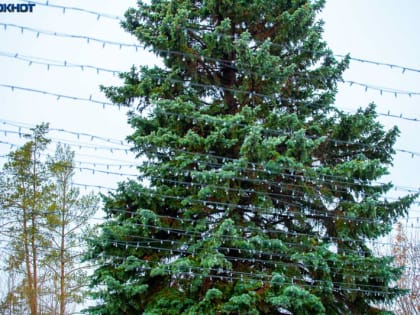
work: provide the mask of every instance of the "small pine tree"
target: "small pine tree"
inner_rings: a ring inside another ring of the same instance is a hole
[[[32,135],[25,135],[28,140],[22,147],[10,153],[8,162],[3,166],[3,173],[0,182],[0,219],[4,226],[2,233],[9,243],[10,251],[6,257],[6,272],[22,276],[15,284],[7,294],[6,304],[13,303],[12,309],[22,311],[31,315],[38,315],[40,307],[42,272],[40,268],[45,257],[42,249],[50,246],[51,242],[43,232],[46,225],[45,214],[48,210],[51,197],[52,186],[48,179],[48,169],[41,159],[41,155],[45,150],[50,141],[46,136],[48,129],[48,124],[42,124],[31,130]]]
[[[393,185],[376,183],[392,162],[393,147],[398,133],[397,127],[386,132],[376,120],[375,105],[350,115],[333,107],[337,84],[349,60],[337,61],[322,39],[322,23],[315,18],[325,1],[294,0],[208,1],[180,0],[154,0],[149,3],[138,1],[138,8],[127,11],[123,27],[163,60],[164,66],[135,68],[122,75],[124,86],[102,88],[115,104],[138,105],[129,114],[129,121],[135,132],[128,138],[141,159],[139,180],[121,183],[117,191],[104,198],[108,220],[101,225],[101,232],[90,241],[89,257],[99,265],[92,278],[93,294],[99,304],[86,310],[91,314],[370,314],[382,312],[371,305],[391,300],[403,293],[394,284],[402,273],[400,269],[392,266],[392,257],[376,257],[366,243],[390,232],[393,222],[407,211],[416,196],[407,196],[391,202],[382,197]]]
[[[48,164],[54,189],[50,214],[47,219],[48,225],[48,233],[53,241],[53,245],[48,254],[48,268],[53,274],[48,284],[52,302],[50,306],[51,313],[59,315],[68,315],[77,304],[82,303],[86,295],[87,275],[88,266],[81,264],[81,252],[86,248],[82,238],[88,234],[90,229],[88,224],[89,220],[97,210],[99,198],[92,193],[82,196],[79,189],[75,187],[73,179],[75,172],[74,151],[68,146],[59,144],[56,148],[55,155],[49,159]]]
[[[74,187],[73,179],[74,171],[74,153],[68,147],[58,146],[55,157],[44,158],[50,139],[47,138],[48,124],[42,124],[31,130],[33,134],[25,136],[29,139],[24,145],[8,155],[8,161],[4,164],[0,184],[0,217],[2,242],[6,242],[8,250],[4,256],[5,264],[4,269],[8,282],[5,295],[0,302],[0,314],[17,315],[21,314],[38,315],[54,314],[61,315],[69,314],[69,309],[76,303],[81,303],[84,292],[83,288],[87,283],[86,266],[80,265],[80,253],[83,249],[81,232],[87,227],[87,221],[96,209],[99,198],[93,195],[80,196],[79,190]]]

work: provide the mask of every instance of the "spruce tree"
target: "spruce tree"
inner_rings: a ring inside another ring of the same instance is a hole
[[[99,264],[92,277],[92,293],[98,304],[86,310],[91,314],[376,314],[384,312],[375,307],[404,293],[394,285],[402,270],[393,266],[392,257],[375,257],[369,244],[390,231],[395,220],[406,213],[415,196],[408,196],[390,201],[383,197],[393,184],[378,182],[392,164],[393,146],[398,135],[398,129],[385,130],[378,121],[374,104],[349,115],[333,107],[338,84],[348,64],[348,58],[338,61],[322,39],[322,22],[315,17],[325,3],[321,0],[205,0],[153,0],[138,3],[138,7],[127,10],[122,26],[163,61],[161,66],[133,68],[122,76],[124,86],[102,88],[113,103],[130,105],[129,122],[135,131],[128,137],[140,161],[138,180],[120,183],[118,189],[104,198],[107,220],[101,225],[99,234],[90,240],[89,258]]]

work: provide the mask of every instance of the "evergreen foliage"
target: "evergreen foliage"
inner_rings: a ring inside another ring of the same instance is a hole
[[[104,198],[107,219],[97,236],[91,240],[89,258],[99,264],[92,277],[93,294],[99,304],[86,310],[91,314],[364,314],[381,313],[373,305],[391,300],[404,293],[394,285],[402,270],[393,266],[392,257],[375,257],[367,243],[388,233],[396,219],[406,213],[415,196],[407,196],[392,202],[383,197],[393,185],[377,183],[392,163],[393,146],[398,135],[397,127],[387,131],[377,122],[374,104],[353,114],[344,113],[333,106],[337,85],[348,64],[348,59],[338,62],[322,38],[322,23],[316,17],[325,1],[291,0],[151,0],[127,11],[123,27],[164,61],[162,66],[134,68],[122,75],[124,86],[102,88],[115,104],[135,105],[129,114],[129,122],[135,131],[128,137],[141,162],[138,180],[120,183],[118,190]]]

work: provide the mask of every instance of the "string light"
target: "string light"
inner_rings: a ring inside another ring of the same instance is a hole
[[[130,152],[130,148],[113,147],[109,146],[89,144],[83,144],[78,142],[74,142],[64,139],[55,139],[57,138],[53,139],[55,143],[67,144],[72,147],[78,148],[79,150],[84,149],[89,149],[97,151],[97,150],[108,151],[112,153],[115,151],[119,151],[124,153],[127,154]],[[4,130],[0,129],[0,132],[3,132],[4,135],[7,136],[10,134],[18,134],[20,133],[16,131]],[[19,146],[15,143],[13,143],[5,141],[0,141],[0,143],[11,145],[12,147]]]
[[[98,20],[101,18],[106,18],[114,20],[121,21],[121,18],[118,16],[110,14],[98,12],[92,10],[88,10],[83,8],[66,6],[49,3],[49,1],[46,1],[45,3],[37,1],[27,1],[28,3],[32,3],[37,5],[39,6],[43,6],[56,9],[60,9],[63,13],[64,14],[68,11],[74,11],[87,14],[94,15],[97,19]]]
[[[150,271],[157,267],[163,268],[166,274],[178,277],[187,277],[211,278],[218,279],[222,281],[246,280],[251,281],[255,280],[260,281],[264,284],[272,284],[271,274],[260,272],[255,272],[251,269],[249,272],[241,271],[236,271],[229,268],[214,267],[189,266],[183,271],[174,266],[167,264],[162,265],[162,263],[143,259],[135,257],[128,258],[124,256],[118,256],[110,254],[101,254],[101,257],[91,257],[90,259],[98,262],[95,264],[85,264],[82,268],[91,268],[97,266],[106,266],[116,268],[128,261],[132,262],[133,258],[137,262],[145,265],[139,266],[136,272],[141,272]],[[386,286],[363,284],[364,283],[349,285],[349,283],[335,281],[330,283],[326,280],[311,279],[311,281],[305,281],[299,285],[306,287],[316,287],[325,283],[335,285],[334,291],[338,291],[342,290],[364,292],[379,292],[386,295],[391,293],[387,291],[378,291],[378,289],[387,288]],[[147,245],[130,245],[119,242],[114,242],[115,247],[119,249],[119,245],[123,245],[125,249],[131,248],[142,249],[149,249],[159,251],[182,254],[187,254],[189,253],[181,249],[172,249],[163,247]],[[249,259],[242,257],[225,256],[225,258],[230,259],[234,262],[260,263],[260,259]],[[295,267],[300,265],[298,264],[270,261],[274,265],[285,267]],[[363,276],[359,276],[349,273],[332,272],[333,274],[342,276],[351,275],[362,278],[366,277],[366,269],[359,272],[364,272]],[[381,277],[374,274],[371,275],[377,279],[386,279],[386,277]],[[283,284],[294,284],[284,279]],[[50,251],[41,250],[40,253],[48,254]],[[330,267],[329,270],[339,270],[339,268]],[[83,256],[89,253],[82,252],[78,255]],[[151,268],[150,264],[157,264]],[[355,267],[353,270],[359,271]],[[0,248],[1,249],[9,249],[7,248]]]
[[[193,218],[183,218],[155,213],[154,214],[155,217],[165,222],[179,221],[178,225],[181,226],[176,228],[165,226],[130,222],[131,225],[136,226],[147,226],[154,229],[155,228],[166,232],[170,231],[171,233],[187,236],[202,236],[202,234],[197,232],[190,232],[187,228],[183,229],[185,223],[192,224],[196,224],[198,220]],[[282,229],[263,229],[264,234],[281,234],[296,237],[314,237],[313,234],[298,232],[292,232]],[[132,219],[140,212],[136,211],[131,211],[126,209],[108,208],[107,211],[125,216],[129,215]],[[350,241],[345,237],[333,237],[331,236],[327,237],[319,236],[322,240],[337,242],[345,242]],[[260,233],[262,229],[250,227],[241,227],[241,232],[245,234],[248,233]],[[369,241],[369,244],[376,246],[392,246],[396,244],[377,241]],[[233,238],[230,234],[218,234],[220,238],[238,240],[237,236]]]
[[[129,144],[124,140],[118,139],[100,136],[93,134],[77,131],[68,130],[61,128],[56,128],[48,127],[49,132],[58,131],[56,132],[63,133],[73,135],[80,139],[80,137],[86,137],[90,139],[90,141],[97,140],[118,145],[126,146]],[[21,133],[23,129],[29,130],[36,127],[35,125],[31,124],[27,124],[20,122],[13,121],[0,118],[0,122],[1,124],[18,128]]]
[[[140,46],[135,44],[123,43],[94,38],[88,36],[54,32],[48,31],[39,30],[23,26],[12,24],[4,23],[0,23],[6,30],[7,27],[18,28],[23,32],[24,30],[41,34],[60,37],[74,38],[87,40],[87,44],[88,43],[92,42],[90,41],[102,43],[103,48],[107,44],[121,47],[133,47],[137,50]],[[416,91],[411,91],[397,90],[389,88],[383,87],[378,87],[371,85],[366,84],[353,81],[344,81],[345,83],[349,83],[351,87],[353,85],[358,85],[364,87],[366,91],[369,89],[373,90],[377,90],[381,93],[389,93],[396,95],[420,96],[420,92]],[[157,50],[155,51],[171,54],[175,54],[197,58],[204,58],[209,60],[212,59],[223,62],[231,62],[218,59],[201,56],[198,56],[193,54],[189,54],[177,51],[163,50]],[[250,91],[249,94],[251,96],[266,96],[266,95],[252,91]],[[117,73],[113,69],[106,72]],[[55,63],[54,66],[61,66],[61,63]],[[80,69],[84,69],[83,65],[79,65]],[[227,91],[233,90],[225,88],[226,92]],[[19,58],[17,57],[20,56],[15,54],[15,58]],[[45,64],[49,67],[51,65],[48,63]],[[234,92],[241,92],[239,89]],[[42,63],[42,61],[37,61],[37,63]],[[96,68],[99,73],[100,68]],[[66,62],[62,63],[65,67]],[[94,68],[96,67],[91,66],[90,68]],[[31,63],[34,61],[30,61]]]
[[[64,143],[74,147],[87,148],[98,150],[100,149],[105,150],[112,150],[128,152],[129,148],[128,145],[124,144],[113,143],[109,141],[103,139],[99,139],[107,143],[114,145],[114,146],[108,146],[97,144],[90,144],[95,140],[97,140],[101,137],[97,137],[96,139],[91,138],[91,143],[87,143],[68,139],[60,138],[55,136],[51,138],[57,143]],[[20,139],[21,138],[26,135],[30,135],[30,132],[26,133],[20,129],[19,131],[6,129],[0,129],[0,132],[4,134],[6,137],[10,134],[18,135]],[[120,145],[120,147],[114,147],[116,145]]]
[[[39,5],[50,7],[52,8],[61,9],[64,14],[67,10],[90,14],[95,16],[98,20],[101,18],[107,18],[119,21],[123,20],[121,17],[109,14],[86,9],[77,7],[72,7],[60,5],[52,4],[47,1],[44,3],[36,1],[28,1],[29,3],[33,3]],[[396,65],[398,64],[387,63],[359,58],[349,56],[340,54],[335,54],[336,57],[341,58],[348,58],[353,61],[369,64],[373,64],[379,66],[383,66],[387,67],[391,69],[397,69],[401,70],[403,74],[407,72],[411,72],[420,73],[420,69],[418,69],[406,66]],[[227,36],[232,37],[224,34],[221,36]]]
[[[287,172],[295,170],[297,172],[301,170],[288,167],[283,168],[284,172],[279,171],[274,174],[263,166],[250,163],[249,167],[240,166],[236,166],[236,169],[246,172],[266,174],[274,176],[280,176],[289,180],[293,183],[287,182],[287,186],[300,187],[305,187],[304,185],[297,182],[301,180],[308,183],[329,184],[333,184],[337,186],[335,191],[347,191],[338,188],[351,186],[354,187],[363,187],[367,184],[349,181],[347,177],[330,175],[317,174],[316,177],[309,175],[292,174]],[[128,152],[128,148],[123,148],[75,143],[70,142],[63,139],[52,138],[52,142],[67,144],[71,146],[75,146],[80,149],[85,148],[97,150],[114,151],[119,151]],[[283,189],[282,185],[283,183],[256,176],[256,178],[250,178],[235,175],[228,179],[251,182],[264,185],[268,184]],[[213,157],[225,161],[222,163],[211,162],[211,167],[217,167],[222,169],[227,161],[236,162],[236,159],[209,154],[179,150],[179,153],[189,154],[193,157],[201,156],[206,158]],[[420,193],[420,189],[413,187],[392,186],[394,189],[416,193]],[[138,176],[137,174],[112,172],[99,170],[98,172],[112,173],[123,176]],[[20,132],[11,130],[4,130],[0,129],[6,136],[9,134],[20,134]],[[167,171],[175,173],[180,171],[178,168],[165,166]],[[387,185],[387,183],[373,181],[368,185],[378,185],[380,186]],[[17,148],[18,144],[4,141],[0,141],[0,142]],[[149,177],[156,179],[162,178],[158,175]],[[187,175],[192,176],[194,172],[190,170]],[[150,152],[158,153],[159,152],[151,150]],[[196,185],[203,185],[197,182]],[[176,182],[183,183],[181,180]],[[84,134],[90,137],[90,134]],[[219,187],[221,190],[225,187]],[[95,171],[94,168],[89,170]]]
[[[55,60],[36,57],[23,55],[18,53],[14,53],[4,52],[0,51],[0,56],[8,58],[11,58],[26,62],[29,64],[27,65],[37,64],[49,67],[71,68],[75,68],[84,71],[85,69],[89,69],[95,71],[99,76],[102,72],[106,73],[110,73],[114,76],[124,71],[112,69],[105,68],[91,65],[81,64],[77,64],[72,62]]]
[[[252,279],[263,277],[271,278],[272,275],[264,273],[259,274],[251,271],[247,272],[236,271],[228,269],[224,271],[229,275],[222,278],[228,279],[230,278],[235,279],[230,275],[238,274],[243,276],[238,279],[243,279],[243,277],[248,276]],[[181,254],[191,254],[185,250],[179,249],[173,249],[157,246],[147,246],[138,244],[139,248],[170,252]],[[200,275],[203,276],[202,272],[207,272],[210,270],[215,270],[215,272],[220,272],[220,268],[207,268],[192,266],[189,268],[200,271]],[[106,254],[98,258],[100,260],[104,258],[108,258],[121,259],[121,264],[129,258],[118,256],[110,255],[106,255]],[[323,283],[330,283],[325,280],[318,280],[312,279],[312,284],[302,284],[309,287],[316,286]],[[361,287],[368,288],[382,288],[382,286],[377,285],[357,284],[358,291]],[[231,259],[234,263],[235,261],[248,262],[249,264],[249,259],[241,257],[224,257]],[[167,269],[168,273],[174,272],[179,274],[180,270],[171,270],[169,265],[164,265]],[[333,284],[340,287],[343,284],[349,284],[347,283],[333,282]],[[277,265],[283,266],[282,262],[277,262]],[[153,263],[150,261],[143,261],[147,264]],[[136,258],[137,261],[142,262],[142,259]],[[116,247],[118,248],[119,243],[115,242]],[[143,267],[146,269],[153,269],[150,267]],[[338,275],[346,275],[341,273],[335,273]],[[363,270],[365,275],[367,270]],[[268,283],[272,282],[269,279],[267,282]],[[209,276],[215,277],[214,274]],[[134,245],[130,246],[127,247],[134,247]]]
[[[361,58],[351,57],[350,56],[350,60],[362,63],[369,64],[373,64],[379,66],[383,66],[387,67],[391,69],[397,69],[401,70],[403,74],[407,72],[411,72],[420,73],[420,69],[418,69],[410,67],[398,65],[396,64],[386,63],[378,61],[369,60]],[[348,56],[337,54],[334,56],[341,58],[345,58]]]
[[[379,91],[381,95],[384,93],[388,93],[392,94],[396,97],[399,95],[407,95],[410,97],[415,96],[419,96],[420,92],[408,91],[402,90],[398,90],[385,87],[380,87],[367,84],[353,81],[344,81],[344,83],[348,83],[351,86],[355,85],[363,87],[366,91],[371,90],[375,90]]]
[[[185,187],[194,186],[207,187],[211,187],[215,189],[223,189],[223,191],[234,191],[238,194],[248,193],[259,194],[263,196],[278,197],[282,197],[283,195],[277,193],[273,193],[260,191],[256,191],[249,189],[237,189],[211,185],[206,186],[203,184],[191,182],[184,182],[177,180],[167,180],[163,178],[150,176],[149,179],[159,180],[165,182],[169,182],[174,185],[185,185]],[[335,215],[319,211],[312,210],[311,214],[317,215],[322,219],[330,218],[337,219],[341,219],[348,221],[371,223],[377,223],[377,220],[365,218],[355,218],[344,215]],[[120,172],[116,172],[94,168],[78,166],[75,166],[74,169],[81,172],[85,171],[90,172],[93,174],[98,173],[102,173],[108,175],[113,175],[138,178],[141,175]],[[198,204],[202,204],[206,206],[210,204],[212,205],[216,204],[221,206],[243,208],[250,211],[265,210],[271,211],[275,208],[255,207],[250,208],[242,205],[223,203],[216,203],[201,199],[191,199],[190,201]],[[308,209],[308,205],[303,205],[303,204],[290,201],[285,201],[278,199],[274,199],[276,205],[296,206],[301,208]],[[171,199],[182,200],[184,197],[173,195],[165,195],[153,192],[149,195],[162,199]],[[302,191],[296,188],[304,187],[300,185],[294,185],[296,189],[289,188],[285,191],[296,195]],[[285,216],[289,216],[290,211],[283,209],[281,214]],[[385,197],[390,200],[400,200],[397,198]],[[273,183],[273,186],[278,185],[282,186],[282,183]],[[416,219],[420,218],[407,217],[407,220]],[[87,185],[80,184],[80,186],[84,186],[87,190]],[[112,188],[108,187],[100,187],[101,189]],[[299,214],[306,216],[309,214]],[[94,188],[100,188],[95,185]],[[77,162],[82,164],[84,162]]]
[[[285,253],[266,252],[253,248],[227,247],[221,246],[217,248],[217,252],[224,251],[224,258],[232,262],[257,263],[272,266],[298,267],[300,263],[286,262],[280,260],[286,258]],[[121,248],[130,249],[134,248],[137,250],[141,249],[150,250],[164,251],[181,254],[194,255],[198,255],[200,251],[196,250],[192,252],[188,247],[193,245],[189,243],[176,241],[169,239],[138,237],[138,240],[127,241],[109,240],[108,243],[117,248]],[[333,265],[328,267],[334,274],[343,276],[350,275],[354,275],[351,273],[339,272],[341,269]],[[51,247],[45,248],[37,248],[37,252],[41,254],[48,254],[54,251],[60,250],[60,248],[55,248]],[[360,269],[353,267],[353,271],[362,272],[364,276],[369,275],[374,275],[377,271],[371,270]],[[90,252],[80,251],[78,252],[73,252],[73,256],[86,256]],[[116,256],[106,254],[102,254],[100,259],[105,258],[115,258]],[[236,252],[244,255],[238,256],[234,256],[230,253]],[[325,261],[335,262],[334,258],[329,259],[326,256]],[[4,252],[11,249],[7,247],[0,247]],[[243,272],[231,270],[229,273],[234,274]],[[303,245],[298,243],[289,243],[298,247]],[[147,263],[151,263],[151,261],[144,261],[139,258],[135,259]],[[306,251],[312,247],[307,247],[305,253],[314,253],[311,251]],[[416,272],[417,268],[413,268],[409,271]],[[125,260],[128,257],[118,257]],[[19,252],[18,248],[12,252]],[[93,267],[88,264],[86,268]],[[169,247],[164,247],[167,242]],[[387,278],[375,276],[375,278]],[[1,241],[7,243],[6,239]],[[353,258],[357,261],[358,257]],[[90,239],[85,240],[90,242]],[[262,258],[265,255],[266,259]],[[131,238],[133,235],[129,235]]]
[[[49,36],[58,37],[77,39],[84,40],[88,44],[94,42],[101,44],[103,49],[108,45],[112,46],[116,46],[120,48],[134,48],[136,51],[142,47],[138,44],[130,43],[125,43],[96,38],[88,36],[64,33],[46,30],[42,30],[24,26],[8,23],[4,23],[0,22],[0,27],[1,25],[5,31],[9,28],[14,28],[19,30],[22,34],[26,31],[27,32],[35,33],[38,38],[40,34]]]
[[[200,199],[189,198],[189,202],[192,203],[201,204],[205,206],[209,205],[213,205],[217,207],[239,208],[253,212],[256,211],[267,211],[267,213],[272,213],[274,208],[247,206],[222,202],[217,202]],[[320,211],[316,211],[312,209],[311,214],[299,213],[300,216],[308,216],[309,219],[313,214],[321,220],[328,218],[339,219],[350,222],[378,223],[376,219],[359,218],[349,217],[345,215],[336,215]],[[262,192],[243,189],[235,189],[224,187],[218,187],[214,185],[209,186],[216,189],[222,189],[225,191],[234,191],[239,194],[248,193],[263,194],[263,196],[269,195],[271,197],[281,197],[281,195],[267,192]],[[94,168],[78,167],[80,171],[85,170],[94,172],[104,173],[111,175],[129,176],[138,177],[134,174],[115,173],[108,170],[99,170]],[[150,196],[166,199],[182,200],[186,197],[172,195],[168,195],[152,192],[147,192]],[[284,201],[277,198],[277,203],[288,206],[297,206],[304,209],[309,209],[307,205],[290,201]],[[204,184],[196,183],[189,183],[173,180],[172,183],[176,185],[196,185],[201,186]],[[294,213],[283,209],[277,214],[289,217]],[[289,188],[285,191],[299,193],[302,191]],[[282,185],[282,183],[274,183],[273,181],[272,185]],[[159,179],[159,177],[156,178],[152,176],[151,179]],[[380,225],[382,222],[380,218]],[[146,191],[142,192],[146,194]]]
[[[0,84],[0,87],[11,88],[12,90],[16,89],[20,89],[26,91],[50,95],[54,96],[61,95],[61,97],[70,99],[90,102],[97,103],[104,105],[114,105],[111,103],[106,103],[99,101],[90,99],[82,98],[71,96],[52,93],[45,91],[37,90],[15,86]],[[159,114],[175,115],[179,118],[186,118],[196,120],[203,120],[204,122],[221,123],[226,124],[226,122],[221,120],[216,117],[211,117],[206,115],[202,116],[198,115],[188,115],[176,113],[166,112],[160,111]],[[327,141],[330,141],[336,144],[351,145],[356,145],[362,147],[370,148],[370,145],[365,144],[357,142],[338,140],[340,139],[327,139]],[[411,151],[406,149],[400,149],[398,147],[395,151],[411,155],[412,158],[420,156],[420,152]],[[292,133],[286,131],[265,129],[265,132],[270,132],[274,133],[278,135],[285,135],[287,134],[292,135]],[[237,125],[241,126],[241,123],[230,122],[231,125]],[[121,148],[116,148],[116,150],[121,150]],[[109,148],[111,150],[115,148]]]
[[[52,8],[59,9],[64,13],[67,11],[74,11],[87,14],[94,15],[98,20],[101,18],[107,18],[119,21],[121,21],[122,17],[105,13],[89,10],[83,8],[66,6],[54,4],[52,4],[47,1],[45,3],[37,1],[28,1],[28,3],[33,3],[37,5],[44,6]],[[380,61],[369,60],[340,54],[335,54],[336,57],[341,58],[348,58],[353,61],[368,64],[373,64],[379,66],[383,66],[392,69],[397,69],[401,70],[403,74],[407,72],[411,72],[420,73],[420,69],[416,69],[416,68],[389,63],[385,63]],[[228,35],[221,35],[224,36],[230,36]]]
[[[86,98],[73,96],[55,93],[44,90],[40,90],[31,88],[17,86],[13,85],[5,84],[0,84],[0,87],[7,88],[11,89],[12,91],[17,90],[21,90],[23,91],[37,93],[56,97],[59,101],[61,98],[68,99],[77,101],[88,102],[102,105],[103,107],[108,106],[115,106],[115,104],[104,101],[97,100],[90,98],[92,97]]]
[[[58,99],[63,98],[81,101],[90,101],[93,103],[101,104],[103,107],[108,106],[122,106],[120,104],[116,104],[103,101],[94,100],[90,99],[93,97],[85,98],[75,97],[46,91],[4,84],[0,84],[0,86],[7,88],[22,90],[54,96]],[[247,94],[267,98],[277,98],[286,101],[300,101],[296,99],[284,98],[274,95],[270,95],[258,93],[251,91],[228,88],[216,85],[211,85],[191,82],[187,83],[192,86],[207,88],[219,88],[225,91],[242,94]],[[39,61],[30,61],[31,63],[35,63],[47,65],[48,67],[52,66],[61,67],[75,67],[83,70],[86,68],[95,70],[98,74],[100,71],[112,73],[114,75],[121,72],[116,70],[101,68],[95,66],[74,64],[63,62],[62,64],[58,63],[50,63]],[[395,90],[393,89],[370,86],[364,83],[359,83],[352,81],[348,81],[351,85],[355,84],[366,88],[376,89],[394,94],[395,95],[402,94],[411,95],[420,95],[419,92]],[[402,114],[394,114],[389,111],[386,113],[377,112],[377,114],[381,116],[405,120],[419,122],[420,119],[416,117],[406,117]],[[181,80],[166,78],[169,82],[184,84],[185,82]],[[14,54],[14,58],[18,58],[19,55]],[[128,104],[121,104],[125,107]],[[27,59],[22,57],[22,60]],[[160,77],[156,76],[157,80]],[[348,111],[353,113],[354,111]],[[306,106],[311,106],[307,104]]]
[[[5,52],[1,52],[1,55],[5,57],[15,58],[21,60],[28,61],[30,65],[34,63],[46,65],[48,69],[52,66],[59,67],[74,67],[83,70],[86,68],[95,70],[99,74],[100,71],[112,73],[114,75],[122,71],[120,71],[93,66],[70,63],[65,61],[49,60],[49,61],[34,57],[20,55],[16,53],[14,54]],[[390,93],[396,96],[398,95],[419,96],[420,92],[414,91],[397,90],[395,89],[384,87],[379,87],[359,82],[342,80],[344,83],[348,83],[350,86],[357,85],[362,87],[366,90],[378,90],[382,96],[383,93]],[[230,65],[231,61],[212,58],[194,54],[168,50],[161,50],[157,49],[156,51],[167,54],[179,55],[185,57],[206,59],[210,61],[224,62],[228,67],[232,67],[237,70],[236,68]],[[88,43],[91,41],[102,42],[103,46],[107,43],[117,46],[118,42],[109,42],[107,41],[89,37],[70,34],[61,34],[61,35],[48,31],[38,31],[41,33],[45,33],[49,35],[60,36],[75,38],[81,38],[85,39],[88,38]],[[245,93],[251,96],[256,96],[266,97],[270,96],[252,91],[246,91],[224,88],[227,91],[238,93]],[[119,46],[130,47],[130,44],[119,43]],[[21,27],[16,25],[11,24],[12,27]],[[24,26],[23,29],[27,29]],[[197,84],[194,85],[201,86]]]
[[[321,184],[334,184],[336,192],[340,192],[341,187],[347,188],[348,186],[361,187],[365,186],[365,184],[350,182],[347,178],[335,176],[330,176],[314,177],[306,175],[302,176],[298,174],[291,174],[283,172],[276,172],[275,176],[281,176],[289,180],[284,183],[263,178],[259,179],[259,175],[254,178],[250,178],[242,176],[232,176],[231,180],[236,180],[250,182],[258,184],[268,184],[274,188],[278,188],[281,191],[285,191],[284,184],[288,185],[286,191],[294,191],[298,193],[301,191],[296,189],[297,188],[305,187],[305,183],[300,183],[300,180],[310,183],[311,185],[316,183]],[[84,170],[93,172],[104,173],[110,175],[114,175],[132,177],[137,177],[141,174],[136,174],[120,172],[113,172],[108,170],[103,170],[95,168],[79,167],[80,171]],[[254,167],[249,168],[240,167],[240,170],[247,172],[259,172],[263,173],[268,171],[264,168],[262,169]],[[171,183],[177,185],[177,184],[186,186],[191,185],[195,185],[199,187],[203,185],[202,183],[196,183],[184,182],[181,180],[176,180]],[[420,191],[413,187],[407,187],[395,186],[395,190],[407,191],[417,193]],[[87,146],[96,150],[109,150],[109,147],[94,146]],[[148,176],[148,178],[156,180],[168,180],[158,175],[156,176]],[[170,167],[166,170],[175,174],[179,171],[178,169]],[[236,193],[262,193],[248,190],[241,190]],[[373,182],[369,185],[388,185],[385,183]],[[220,189],[225,190],[225,187],[219,187],[216,185],[211,185],[216,189]],[[223,168],[224,163],[216,165],[214,163],[211,165]],[[270,196],[275,197],[276,194],[267,192]],[[3,144],[15,145],[10,143],[2,141]],[[193,176],[193,173],[189,171],[188,176]],[[200,153],[188,153],[195,156]],[[284,170],[290,171],[290,167]],[[384,196],[384,198],[391,199],[388,197]],[[225,159],[225,157],[216,157]],[[235,159],[227,159],[233,161]],[[110,168],[108,164],[106,168]],[[119,148],[113,148],[116,150]],[[202,154],[200,155],[207,156]]]

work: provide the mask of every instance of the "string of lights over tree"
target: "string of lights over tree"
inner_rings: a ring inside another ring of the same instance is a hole
[[[119,188],[104,198],[106,220],[90,243],[89,259],[99,266],[92,275],[92,295],[98,303],[86,310],[91,314],[386,314],[373,305],[382,305],[405,293],[395,285],[403,270],[393,266],[392,257],[377,257],[366,243],[388,233],[398,218],[406,214],[416,195],[408,195],[392,202],[380,197],[392,188],[392,184],[377,184],[392,163],[398,128],[386,130],[378,123],[374,104],[349,115],[333,106],[338,85],[349,62],[349,57],[338,61],[322,39],[322,23],[315,17],[325,3],[321,0],[274,1],[270,0],[228,1],[157,0],[149,4],[139,1],[138,7],[127,10],[122,26],[146,47],[163,59],[164,66],[134,68],[121,75],[125,85],[118,87],[102,87],[107,96],[117,105],[132,105],[128,120],[135,131],[128,138],[140,160],[139,179],[120,183]],[[348,188],[337,190],[334,182],[307,181],[307,178],[347,178]],[[142,246],[125,246],[142,238],[151,240]],[[169,229],[183,229],[189,233],[165,233]],[[289,132],[267,134],[266,130],[285,130]],[[360,219],[356,221],[341,220],[343,216]],[[191,183],[182,185],[173,182]]]

